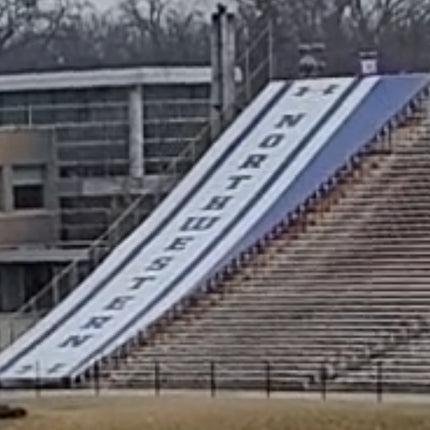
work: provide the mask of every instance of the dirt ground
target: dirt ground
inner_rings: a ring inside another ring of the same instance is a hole
[[[370,402],[348,402],[328,401],[327,403],[311,400],[219,399],[171,397],[152,398],[136,397],[78,398],[45,398],[11,402],[26,407],[29,413],[27,418],[15,421],[0,421],[0,430],[168,430],[342,430],[419,430],[430,429],[430,404],[378,404]]]

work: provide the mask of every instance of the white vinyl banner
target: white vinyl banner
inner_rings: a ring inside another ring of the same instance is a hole
[[[284,82],[275,82],[269,85],[218,140],[198,164],[155,211],[150,218],[132,233],[68,298],[0,355],[0,378],[4,380],[32,379],[37,376],[44,379],[56,379],[80,374],[96,360],[108,353],[154,321],[182,297],[193,290],[207,275],[250,230],[264,212],[270,208],[378,82],[378,77],[370,77],[360,81],[350,78],[326,78],[296,81],[290,85]]]

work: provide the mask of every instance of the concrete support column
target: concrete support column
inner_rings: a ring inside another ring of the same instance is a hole
[[[223,24],[222,28],[224,47],[222,54],[223,60],[223,92],[224,114],[223,121],[229,123],[234,118],[235,112],[236,91],[235,80],[235,63],[236,55],[235,32],[235,17],[233,13],[228,13],[223,16]]]
[[[234,115],[234,104],[236,96],[235,91],[235,58],[236,54],[235,39],[235,18],[234,14],[228,12],[224,6],[218,6],[218,12],[212,16],[211,51],[212,77],[211,108],[211,123],[212,137],[216,137],[222,129],[223,124],[230,121]]]
[[[2,208],[5,212],[9,212],[13,211],[14,207],[13,190],[13,170],[11,165],[4,165],[2,168],[2,196],[3,194]]]
[[[52,219],[54,225],[53,229],[54,233],[53,237],[53,241],[59,240],[61,236],[61,227],[60,206],[58,188],[59,181],[58,164],[57,149],[58,147],[56,130],[55,130],[50,133],[51,147],[51,157],[47,161],[44,182],[44,189],[45,207],[55,214]]]
[[[143,117],[143,110],[142,87],[138,85],[130,89],[129,94],[129,162],[130,160],[129,169],[129,176],[134,179],[142,179],[144,175],[144,140]]]
[[[222,60],[220,55],[221,51],[221,37],[219,33],[220,29],[219,19],[219,15],[215,14],[212,17],[211,48],[212,83],[211,86],[211,105],[210,116],[211,132],[212,138],[215,138],[218,134],[221,128],[223,102],[222,81],[223,81],[221,64]]]
[[[58,168],[57,151],[58,145],[56,141],[56,134],[54,130],[49,136],[50,141],[51,140],[50,152],[50,157],[46,161],[43,173],[44,196],[45,208],[57,212],[59,208],[59,203],[58,192],[57,188],[59,180],[58,175]]]

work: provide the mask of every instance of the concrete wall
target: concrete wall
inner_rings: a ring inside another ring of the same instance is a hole
[[[228,12],[224,6],[219,6],[218,12],[212,16],[211,49],[212,80],[211,95],[211,134],[213,138],[217,137],[225,124],[230,122],[234,118],[235,110],[234,104],[236,99],[235,72],[236,49],[235,42],[235,18],[234,14]]]
[[[0,169],[1,173],[0,190],[0,243],[2,247],[16,246],[37,243],[44,245],[49,245],[56,241],[58,228],[57,219],[58,214],[57,179],[55,158],[52,134],[46,131],[17,131],[0,131]],[[14,205],[13,189],[14,183],[14,169],[24,166],[39,166],[43,175],[43,197],[44,203],[43,208],[15,210]]]

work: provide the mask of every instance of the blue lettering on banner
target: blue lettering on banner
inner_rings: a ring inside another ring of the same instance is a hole
[[[331,84],[326,88],[325,89],[324,88],[323,95],[331,95],[340,87],[336,84]]]
[[[65,363],[56,363],[47,370],[48,374],[52,374],[57,373],[63,369],[65,367],[66,367]]]
[[[113,299],[104,309],[106,311],[122,311],[130,301],[132,301],[136,298],[133,296],[118,296]]]
[[[266,161],[268,157],[268,155],[264,154],[253,154],[249,155],[246,161],[240,167],[240,169],[260,169],[260,168],[264,161]]]
[[[98,330],[102,329],[106,323],[108,323],[114,317],[110,316],[101,316],[97,317],[91,317],[91,318],[83,327],[82,325],[82,329],[87,330],[93,329]]]
[[[181,236],[183,237],[178,237],[174,239],[170,245],[165,249],[168,251],[181,251],[185,250],[187,245],[191,242],[195,240],[195,238],[193,237],[189,237]]]
[[[90,335],[72,335],[66,340],[61,344],[58,346],[61,348],[65,348],[69,347],[74,348],[78,348],[89,340],[94,336]]]
[[[220,211],[224,209],[227,205],[233,198],[232,196],[213,196],[208,205],[203,208],[204,211]]]
[[[137,277],[133,278],[132,283],[132,287],[131,285],[130,290],[134,290],[132,291],[138,290],[148,281],[154,281],[156,278],[152,276],[146,276],[142,277]]]
[[[283,116],[281,120],[274,126],[277,128],[284,128],[282,127],[292,128],[296,127],[306,116],[306,114],[304,113],[294,115],[292,114],[287,114]]]
[[[277,147],[284,140],[285,136],[284,134],[279,133],[277,134],[271,134],[266,137],[260,144],[259,147],[265,149],[271,149]]]
[[[22,375],[28,373],[34,369],[34,366],[30,364],[27,364],[22,366],[17,370],[17,374]]]
[[[310,90],[310,88],[308,87],[302,86],[298,88],[297,91],[294,95],[296,97],[302,97],[307,94]]]
[[[308,86],[300,86],[294,94],[295,97],[302,97],[311,92],[313,93],[316,92],[320,93],[321,90],[319,89],[314,90]],[[339,86],[338,84],[331,84],[322,90],[322,94],[325,95],[332,95],[338,90]]]
[[[209,230],[219,221],[220,217],[189,217],[180,229],[180,230],[184,232],[201,231]]]
[[[228,185],[226,189],[229,190],[236,190],[243,181],[247,181],[253,178],[249,175],[235,175],[237,176],[232,176],[228,178],[228,181],[230,181],[230,185]]]
[[[146,269],[148,271],[161,271],[165,268],[172,262],[173,258],[174,257],[170,257],[166,256],[165,257],[161,257],[154,260]]]

